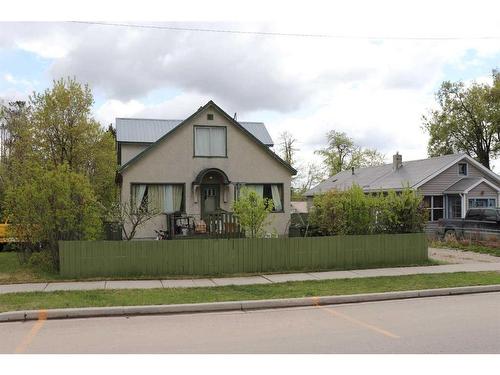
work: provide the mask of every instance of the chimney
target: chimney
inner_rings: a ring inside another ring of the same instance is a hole
[[[233,119],[236,121],[237,121],[237,114],[235,111]]]
[[[395,155],[393,155],[393,170],[396,170],[402,167],[402,155],[400,155],[397,151]]]

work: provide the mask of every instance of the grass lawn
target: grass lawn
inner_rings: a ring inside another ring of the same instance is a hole
[[[473,243],[475,242],[470,243],[467,241],[434,241],[429,244],[430,247],[441,248],[455,249],[459,250],[470,251],[480,253],[487,254],[495,256],[500,257],[500,244],[497,246],[486,246],[479,243]]]
[[[266,285],[229,286],[205,288],[175,289],[108,290],[52,292],[41,292],[0,294],[0,312],[30,309],[41,309],[83,307],[91,307],[172,304],[267,299],[368,293],[464,286],[500,284],[500,272],[476,272],[474,273],[459,273],[418,275],[346,279],[294,282]]]
[[[57,279],[59,275],[55,273],[49,273],[40,271],[26,264],[25,265],[21,265],[15,252],[0,252],[0,284],[18,283],[25,282],[29,282],[48,281]]]
[[[140,276],[112,277],[98,277],[71,279],[61,277],[58,273],[52,272],[52,273],[40,271],[33,267],[26,265],[20,265],[16,252],[0,252],[0,284],[25,283],[64,281],[81,281],[104,280],[142,279],[171,279],[196,278],[196,276],[188,275],[184,276],[180,275],[158,275],[152,276],[148,275]],[[400,266],[427,266],[443,264],[444,263],[432,260],[428,260],[420,263]],[[242,276],[250,276],[258,274],[247,274],[213,275],[210,277],[220,277],[229,276],[233,277]],[[308,270],[303,272],[322,271],[320,270]],[[200,275],[199,278],[208,277],[205,275]],[[289,272],[301,272],[300,270]],[[278,272],[282,274],[287,272]]]

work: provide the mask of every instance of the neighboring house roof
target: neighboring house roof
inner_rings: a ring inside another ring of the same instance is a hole
[[[496,186],[484,178],[480,177],[467,177],[463,178],[454,184],[447,188],[444,192],[448,194],[451,193],[467,193],[482,183],[487,184],[495,190],[499,192],[500,188]]]
[[[180,124],[184,120],[160,119],[126,118],[116,118],[116,134],[117,142],[134,143],[154,143],[163,136],[171,131]],[[261,142],[267,146],[272,147],[274,143],[263,122],[237,122],[244,128],[254,136]]]
[[[238,128],[260,146],[266,152],[290,171],[291,175],[296,175],[297,171],[289,164],[272,151],[269,147],[260,140],[239,122],[230,116],[211,100],[187,118],[175,126],[169,131],[163,135],[137,155],[119,168],[118,173],[122,173],[125,169],[150,152],[159,144],[176,130],[193,118],[200,112],[211,106],[222,114],[227,120]],[[118,138],[118,120],[117,122],[117,136]],[[254,125],[259,123],[250,123]]]
[[[459,161],[465,159],[472,164],[483,171],[497,181],[500,182],[500,177],[483,166],[469,156],[464,154],[452,154],[438,157],[404,162],[400,168],[394,169],[392,163],[374,167],[355,169],[353,175],[351,170],[341,172],[329,178],[305,193],[305,196],[311,196],[334,189],[342,190],[350,188],[354,184],[359,185],[363,190],[368,192],[373,191],[400,190],[406,186],[413,188],[417,188],[438,175]]]
[[[468,190],[471,186],[475,186],[483,180],[481,177],[465,177],[460,180],[447,188],[444,192],[447,193],[462,193],[466,190]]]

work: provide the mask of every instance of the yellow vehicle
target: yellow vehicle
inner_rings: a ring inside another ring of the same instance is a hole
[[[9,228],[10,225],[6,222],[2,224],[0,224],[0,246],[1,246],[8,243],[16,242],[15,238],[13,238],[8,236]]]

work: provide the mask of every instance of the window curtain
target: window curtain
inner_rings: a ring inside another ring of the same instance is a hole
[[[133,185],[132,193],[133,199],[134,200],[133,204],[135,208],[139,208],[140,207],[145,194],[146,189],[146,185],[140,184],[142,185]]]
[[[280,190],[278,185],[272,184],[274,185],[271,185],[272,198],[274,206],[274,210],[277,211],[282,211],[283,209],[281,198]]]
[[[181,210],[182,201],[183,195],[183,186],[177,185],[172,185],[172,186],[173,208],[175,212],[177,212]]]
[[[171,213],[174,212],[173,197],[173,186],[171,185],[163,185],[162,187],[164,191],[164,196],[165,198],[163,204],[163,212],[167,213]]]
[[[251,191],[255,191],[259,197],[263,198],[264,185],[246,185],[247,188]]]
[[[151,211],[157,211],[162,212],[165,199],[164,188],[163,190],[162,185],[149,185],[148,188],[148,209]]]
[[[226,156],[226,132],[225,128],[221,127],[214,127],[210,129],[210,156]]]
[[[210,128],[197,127],[195,130],[195,156],[210,156]]]

